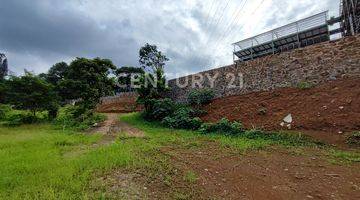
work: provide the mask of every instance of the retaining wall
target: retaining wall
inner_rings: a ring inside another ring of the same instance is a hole
[[[254,60],[214,69],[168,81],[171,88],[168,96],[178,101],[185,101],[187,95],[194,87],[199,88],[199,83],[206,88],[212,87],[217,97],[244,94],[259,91],[266,91],[283,87],[296,87],[299,83],[304,82],[316,84],[331,80],[349,77],[360,77],[360,36],[349,37],[334,41],[327,42],[275,55],[271,55]],[[214,77],[217,77],[213,83],[212,81]],[[200,80],[200,74],[204,80]],[[179,83],[184,86],[176,84]]]

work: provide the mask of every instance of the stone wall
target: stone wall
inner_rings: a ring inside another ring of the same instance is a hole
[[[169,96],[178,101],[185,101],[188,92],[194,88],[199,88],[199,84],[195,84],[200,82],[204,88],[212,87],[217,97],[222,97],[232,95],[237,95],[260,91],[266,91],[283,87],[294,87],[303,82],[318,84],[330,80],[349,77],[360,77],[360,36],[355,37],[349,37],[334,41],[327,42],[275,55],[271,55],[254,60],[223,67],[176,79],[170,80],[169,85],[172,89]],[[184,85],[179,87],[177,83]],[[204,80],[200,80],[201,75]],[[218,77],[215,79],[211,78]]]

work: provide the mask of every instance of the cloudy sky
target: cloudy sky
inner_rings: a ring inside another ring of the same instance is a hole
[[[330,16],[338,15],[339,5],[339,0],[0,0],[0,52],[4,52],[8,56],[10,70],[16,74],[21,74],[25,68],[36,73],[45,72],[55,63],[61,61],[69,62],[76,57],[98,57],[109,58],[118,66],[130,65],[138,66],[138,49],[146,43],[156,44],[170,59],[165,71],[172,77],[183,74],[196,72],[232,63],[232,43],[322,11],[330,10]]]

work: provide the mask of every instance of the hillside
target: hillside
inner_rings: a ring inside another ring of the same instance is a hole
[[[279,130],[285,128],[279,125],[287,115],[291,114],[293,118],[292,129],[301,130],[308,130],[323,131],[335,133],[341,133],[360,129],[360,78],[349,78],[325,83],[309,89],[291,88],[286,88],[263,92],[256,92],[244,95],[236,96],[231,96],[214,100],[211,104],[205,107],[208,113],[202,120],[213,122],[225,117],[231,120],[236,120],[240,121],[248,128],[256,127],[263,128],[267,130]]]

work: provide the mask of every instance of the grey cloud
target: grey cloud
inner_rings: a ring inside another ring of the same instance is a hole
[[[223,28],[231,19],[231,12],[224,10],[224,17],[218,26],[209,22],[217,19],[218,15],[214,18],[213,13],[209,12],[209,5],[214,0],[204,1],[191,1],[179,0],[175,1],[165,0],[138,0],[134,1],[104,0],[91,1],[85,0],[53,0],[49,1],[43,0],[2,0],[0,6],[0,51],[6,53],[9,60],[10,70],[20,73],[24,67],[37,72],[44,72],[54,63],[64,60],[68,62],[75,57],[102,57],[112,59],[116,65],[138,65],[138,49],[147,42],[158,45],[161,50],[171,59],[166,71],[171,73],[192,72],[197,72],[211,67],[214,63],[221,64],[229,64],[231,60],[231,49],[226,48],[234,41],[228,41],[242,35],[243,30],[231,33],[234,35],[225,35]],[[305,0],[295,6],[287,0],[277,0],[268,8],[269,12],[256,14],[264,18],[264,23],[258,26],[264,30],[284,24],[312,10],[316,11],[322,8],[336,9],[335,0],[320,0],[315,3],[311,0]],[[231,7],[238,7],[239,1],[231,1]],[[222,49],[230,52],[219,52],[218,49]],[[207,39],[211,34],[210,43],[207,43]],[[236,25],[230,29],[236,30]],[[248,3],[255,3],[255,1],[248,1]],[[246,23],[252,22],[247,19]],[[206,15],[210,14],[210,18]]]

